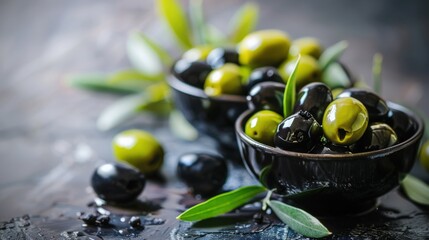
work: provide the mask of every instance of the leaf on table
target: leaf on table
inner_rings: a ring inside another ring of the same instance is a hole
[[[259,9],[257,4],[253,3],[246,3],[239,9],[237,11],[232,18],[229,24],[230,28],[229,32],[231,42],[236,43],[240,42],[244,37],[254,30],[256,26],[258,21]]]
[[[320,221],[308,213],[298,208],[291,206],[279,201],[273,200],[267,202],[270,207],[281,221],[288,225],[290,228],[306,237],[320,238],[332,234]]]
[[[153,78],[159,77],[163,75],[164,67],[163,63],[169,65],[172,61],[170,56],[163,50],[143,34],[142,33],[134,32],[129,37],[127,43],[127,54],[129,59],[132,64],[138,71],[147,76]]]
[[[333,62],[337,61],[337,60],[343,53],[347,47],[348,45],[347,41],[341,41],[337,43],[324,50],[318,60],[319,65],[322,70],[322,71],[326,69],[330,63],[331,64]]]
[[[201,0],[191,0],[190,2],[189,9],[191,24],[194,34],[196,42],[196,44],[201,45],[205,45],[207,42],[206,29],[206,25],[204,19],[203,7],[202,6],[203,1]]]
[[[178,0],[158,0],[154,2],[156,2],[158,11],[168,25],[171,31],[174,35],[179,43],[184,49],[188,49],[192,47],[191,34],[192,34],[186,16],[185,12]]]
[[[103,74],[86,74],[82,75],[77,75],[73,76],[67,81],[69,85],[73,87],[87,90],[108,92],[125,94],[138,93],[143,88],[136,88],[136,86],[132,86],[125,84],[113,83],[109,82],[110,76]]]
[[[322,82],[326,84],[330,89],[341,88],[345,88],[350,87],[351,80],[343,67],[337,62],[332,62],[322,73]]]
[[[413,201],[420,204],[425,205],[429,205],[429,186],[425,183],[417,178],[409,174],[408,174],[402,182],[401,185],[404,191],[409,198]]]
[[[373,76],[373,89],[376,94],[380,95],[381,93],[382,77],[381,79],[382,66],[382,62],[383,58],[381,54],[378,53],[374,55],[373,60],[372,74]]]
[[[185,140],[190,141],[196,140],[198,137],[198,132],[185,118],[182,113],[176,110],[170,113],[169,122],[170,129],[174,135],[181,139]]]
[[[232,191],[221,194],[211,198],[206,201],[196,205],[187,210],[178,216],[177,219],[184,221],[197,221],[221,215],[237,208],[246,203],[262,192],[266,191],[265,187],[259,186],[245,186]]]
[[[296,87],[296,73],[300,60],[301,56],[299,55],[297,59],[294,67],[292,72],[287,81],[284,94],[283,97],[283,103],[284,117],[286,118],[292,114],[295,103]]]

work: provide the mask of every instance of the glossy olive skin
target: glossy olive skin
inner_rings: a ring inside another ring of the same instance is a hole
[[[237,65],[241,65],[239,63],[239,55],[237,51],[232,49],[218,48],[214,48],[208,55],[206,61],[213,69],[216,69],[222,66],[226,63],[232,63]]]
[[[284,82],[282,78],[275,67],[262,67],[261,68],[257,68],[252,71],[248,79],[247,86],[247,90],[249,91],[257,84],[263,82],[273,82],[282,83]]]
[[[368,125],[369,120],[368,113],[364,105],[356,99],[349,97],[337,99],[330,103],[326,109],[324,114],[322,123],[324,134],[332,143],[339,145],[349,145],[358,141],[364,134]]]
[[[188,50],[187,51],[183,53],[182,58],[185,59],[186,59],[192,62],[195,61],[206,61],[206,59],[208,55],[213,49],[213,47],[208,45],[200,45],[202,46],[197,46]]]
[[[319,41],[315,38],[308,37],[304,37],[304,38],[295,39],[292,43],[289,50],[289,58],[295,58],[299,56],[297,55],[309,55],[317,59],[319,58],[323,50],[321,45]]]
[[[127,202],[134,200],[140,195],[144,188],[146,181],[144,175],[142,174],[136,169],[130,166],[116,163],[109,163],[99,166],[93,173],[91,179],[91,185],[98,197],[106,201],[118,203]]]
[[[184,82],[188,84],[202,89],[204,85],[207,75],[212,71],[212,67],[206,63],[201,61],[192,61],[185,59],[180,59],[173,65],[172,72],[177,78]]]
[[[419,157],[420,163],[427,172],[429,172],[429,139],[428,141],[424,142],[420,149],[419,153]]]
[[[274,146],[274,141],[273,143],[274,136],[276,132],[277,127],[284,118],[279,114],[270,110],[262,110],[257,112],[246,122],[245,129],[245,133],[250,137],[255,140],[259,142],[270,146]]]
[[[288,53],[290,45],[290,40],[288,35],[284,32],[277,30],[261,30],[249,34],[238,44],[239,60],[240,64],[249,66],[252,68],[256,68],[264,66],[272,66],[276,67],[284,61],[288,57]]]
[[[387,118],[386,123],[394,129],[397,135],[400,142],[401,142],[411,137],[410,133],[413,131],[410,131],[416,127],[414,122],[410,120],[410,119],[407,115],[400,111],[398,111],[394,109],[390,109],[390,110],[387,115]]]
[[[351,149],[347,146],[341,146],[335,145],[331,143],[326,143],[328,144],[317,144],[310,152],[310,153],[317,154],[352,154],[352,153]]]
[[[114,155],[118,161],[124,162],[131,165],[135,167],[143,173],[147,175],[154,174],[160,169],[163,163],[164,155],[164,151],[162,146],[154,136],[148,132],[142,130],[134,129],[130,129],[117,134],[114,138],[112,142],[112,147]]]
[[[283,120],[278,126],[274,138],[274,144],[275,146],[284,150],[299,152],[309,152],[320,140],[323,134],[322,129],[320,125],[309,112],[300,111]]]
[[[217,96],[225,94],[235,95],[239,95],[244,92],[242,84],[242,77],[241,72],[239,66],[234,64],[228,63],[221,67],[212,71],[207,77],[204,86],[204,92],[209,96]]]
[[[296,99],[296,103],[294,107],[294,112],[303,111],[307,111],[312,114],[313,117],[320,123],[322,123],[324,112],[327,106],[333,101],[333,97],[331,91],[329,87],[322,83],[317,82],[315,83],[311,83],[304,86],[298,93]]]
[[[352,148],[354,152],[363,152],[383,149],[392,146],[398,142],[398,138],[395,132],[389,125],[383,123],[375,122],[377,123],[372,123],[368,126],[366,131],[359,141],[354,144]]]
[[[296,76],[296,88],[297,90],[301,89],[304,85],[314,82],[319,82],[321,79],[321,70],[317,61],[317,60],[310,56],[302,55],[299,64],[297,68],[295,78]],[[287,82],[296,64],[296,59],[290,59],[284,62],[279,68],[279,72],[285,82]]]
[[[224,184],[227,178],[228,174],[228,170],[226,162],[222,157],[215,155],[207,153],[187,153],[180,156],[178,161],[177,172],[178,177],[185,182],[188,186],[192,188],[193,192],[198,194],[207,195],[219,192]]]
[[[250,91],[246,98],[248,105],[250,109],[256,109],[260,110],[264,109],[271,110],[278,113],[282,115],[283,113],[283,97],[285,89],[285,85],[281,83],[267,82],[263,82],[254,86]]]
[[[384,100],[374,93],[364,89],[353,88],[346,89],[337,96],[337,98],[352,97],[358,100],[363,103],[367,110],[369,115],[370,121],[375,122],[373,121],[378,121],[385,122],[387,115],[389,111],[389,108]]]

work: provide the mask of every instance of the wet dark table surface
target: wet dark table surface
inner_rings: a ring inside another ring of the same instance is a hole
[[[179,223],[174,217],[188,205],[197,202],[188,195],[184,185],[175,178],[175,166],[178,156],[186,152],[202,150],[216,152],[213,141],[204,137],[195,142],[186,142],[175,137],[170,131],[166,120],[161,120],[148,116],[140,116],[111,131],[101,132],[96,129],[95,124],[98,114],[108,105],[117,99],[116,95],[86,92],[70,88],[64,82],[68,76],[77,73],[108,72],[129,67],[126,57],[125,45],[128,33],[133,30],[141,30],[165,47],[176,57],[179,53],[155,12],[152,1],[34,1],[0,1],[0,239],[69,239],[90,237],[96,239],[134,238],[155,239],[261,239],[300,239],[299,235],[290,230],[269,214],[263,215],[262,219],[254,219],[258,205],[249,205],[240,212],[192,226],[188,223]],[[429,88],[429,7],[427,1],[383,1],[363,2],[331,0],[327,1],[257,1],[261,7],[259,28],[276,28],[286,30],[292,37],[311,36],[319,38],[323,44],[329,45],[343,39],[350,43],[342,59],[360,77],[371,84],[371,67],[373,53],[380,52],[384,55],[383,76],[383,95],[386,99],[418,108],[429,115],[428,96]],[[96,166],[113,160],[109,142],[117,132],[129,128],[141,128],[152,132],[166,148],[166,163],[162,170],[165,182],[151,181],[135,205],[117,208],[107,207],[98,210],[111,212],[116,226],[106,229],[84,228],[75,213],[97,211],[93,205],[94,195],[89,185],[90,175]],[[326,218],[321,219],[334,233],[332,239],[427,239],[429,235],[429,210],[418,206],[402,196],[397,189],[381,198],[379,208],[366,216]],[[226,31],[227,20],[243,1],[227,1],[205,1],[205,8],[209,21]],[[225,189],[254,183],[250,176],[237,165],[230,164],[231,173]],[[144,230],[129,229],[126,223],[131,215],[139,215],[147,226]],[[417,166],[413,170],[414,174],[428,181],[428,175]]]

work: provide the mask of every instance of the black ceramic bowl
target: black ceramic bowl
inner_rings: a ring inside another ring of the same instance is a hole
[[[246,122],[255,111],[249,110],[243,113],[237,120],[235,127],[241,156],[248,171],[253,175],[265,186],[269,189],[276,189],[277,194],[286,195],[292,195],[289,199],[299,206],[316,214],[360,213],[374,207],[377,198],[398,186],[400,182],[411,169],[414,163],[424,128],[422,120],[409,110],[397,104],[389,103],[393,116],[401,116],[400,122],[408,123],[408,130],[399,137],[402,141],[394,146],[380,150],[368,152],[349,154],[312,154],[287,151],[262,144],[248,137],[243,130]]]
[[[235,135],[234,124],[240,114],[247,109],[247,104],[245,96],[231,95],[223,95],[215,97],[208,97],[203,90],[187,84],[172,75],[168,78],[168,82],[171,88],[174,101],[176,108],[180,110],[184,116],[198,131],[211,137],[222,147],[233,151],[237,151],[237,144]]]

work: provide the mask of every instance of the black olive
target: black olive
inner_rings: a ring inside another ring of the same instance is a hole
[[[249,108],[253,109],[264,110],[271,110],[283,115],[283,96],[285,89],[285,85],[281,83],[269,82],[263,82],[254,86],[250,91],[247,97],[247,101]]]
[[[319,154],[352,154],[352,152],[348,146],[341,146],[335,145],[331,143],[326,143],[328,144],[317,144],[310,152],[310,153]]]
[[[205,80],[208,75],[212,70],[212,67],[206,63],[201,61],[192,61],[185,59],[179,59],[173,66],[172,73],[180,80],[188,84],[202,89],[204,86]]]
[[[299,152],[308,152],[318,143],[319,143],[323,133],[321,125],[319,124],[309,112],[304,111],[300,111],[288,117],[284,120],[278,125],[276,133],[274,137],[274,144],[275,146],[285,150]]]
[[[132,216],[129,221],[130,226],[134,228],[140,228],[145,227],[142,224],[140,217],[136,216]]]
[[[354,98],[360,101],[366,108],[368,112],[370,122],[380,121],[384,122],[386,120],[388,112],[389,112],[389,108],[384,100],[374,93],[367,90],[355,88],[349,88],[340,93],[337,98],[350,97]]]
[[[393,128],[393,129],[396,133],[398,137],[399,141],[403,141],[411,137],[417,127],[415,122],[405,113],[404,112],[393,109],[391,109],[388,114],[387,117],[386,123]]]
[[[322,123],[324,113],[327,106],[332,102],[333,98],[331,91],[328,86],[324,84],[319,82],[314,82],[316,83],[311,83],[304,86],[299,92],[296,99],[296,103],[294,107],[294,112],[303,111],[307,111],[312,114],[313,117],[320,123]]]
[[[131,201],[137,198],[143,190],[146,182],[144,175],[134,168],[133,167],[116,163],[109,163],[100,166],[95,170],[92,176],[91,181],[91,185],[98,197],[106,201],[119,203]]]
[[[247,87],[248,92],[257,84],[263,82],[273,82],[284,83],[283,79],[282,78],[279,74],[276,68],[272,67],[260,67],[262,68],[257,68],[252,71],[250,75],[248,80]]]
[[[354,144],[352,148],[354,152],[361,152],[377,150],[385,148],[392,146],[398,142],[398,138],[394,130],[388,125],[384,123],[380,123],[376,122],[368,126],[366,131],[359,141]]]
[[[237,65],[241,65],[239,63],[239,55],[237,51],[232,49],[216,48],[215,47],[208,55],[206,61],[211,67],[215,69],[220,67],[224,65],[226,63],[232,63]]]
[[[222,187],[226,180],[228,172],[226,162],[223,158],[219,156],[206,153],[186,153],[188,154],[181,155],[178,162],[177,171],[178,176],[190,187],[193,189],[194,193],[198,193],[203,195],[207,195],[218,192]]]
[[[106,215],[101,215],[97,217],[96,223],[101,226],[108,226],[110,221],[110,217]]]

